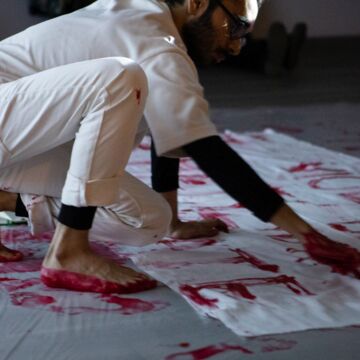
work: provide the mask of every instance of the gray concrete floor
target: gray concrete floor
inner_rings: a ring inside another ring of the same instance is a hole
[[[268,127],[306,141],[334,150],[340,151],[355,156],[360,156],[360,38],[351,38],[318,39],[309,41],[305,44],[299,64],[293,73],[277,78],[268,77],[263,74],[251,72],[233,64],[226,64],[200,70],[200,78],[211,106],[213,119],[220,129],[226,128],[241,132],[248,131],[258,131]]]

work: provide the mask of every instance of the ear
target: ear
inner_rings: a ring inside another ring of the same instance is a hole
[[[199,17],[205,12],[208,7],[209,3],[209,0],[187,0],[187,10],[188,14],[195,17]]]

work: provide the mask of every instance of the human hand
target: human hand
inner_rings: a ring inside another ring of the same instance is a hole
[[[348,245],[333,241],[321,234],[315,231],[304,234],[304,246],[311,258],[320,263],[330,266],[333,271],[345,275],[351,273],[357,278],[360,279],[360,254],[358,250]]]
[[[219,219],[204,219],[206,220],[183,222],[178,220],[171,225],[170,231],[169,235],[173,238],[178,239],[188,239],[199,238],[203,237],[216,236],[221,231],[227,233],[229,232],[228,225]]]

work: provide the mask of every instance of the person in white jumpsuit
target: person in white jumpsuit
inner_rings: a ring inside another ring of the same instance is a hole
[[[0,189],[0,210],[15,210],[19,204],[26,208],[33,232],[56,229],[41,271],[42,279],[47,285],[85,291],[112,292],[133,292],[153,287],[156,283],[144,275],[110,261],[93,252],[89,245],[89,238],[106,239],[129,245],[143,245],[158,241],[165,234],[170,223],[176,216],[176,191],[161,197],[124,171],[129,155],[141,132],[138,127],[143,111],[154,141],[157,155],[167,157],[179,157],[189,154],[236,199],[254,208],[254,213],[265,221],[270,221],[305,242],[308,237],[322,250],[319,258],[334,257],[341,250],[351,258],[359,256],[353,250],[335,243],[317,233],[288,207],[246,164],[223,143],[209,117],[208,108],[193,60],[200,59],[203,63],[220,62],[227,53],[237,55],[244,44],[243,37],[252,29],[261,0],[158,0],[99,0],[82,10],[39,24],[0,42]],[[0,261],[15,260],[22,256],[0,244]],[[247,187],[241,187],[242,169],[246,172]],[[203,234],[215,224],[206,222]],[[259,200],[253,201],[255,195],[260,195]]]

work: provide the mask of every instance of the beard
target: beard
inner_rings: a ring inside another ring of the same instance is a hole
[[[182,37],[185,44],[189,55],[196,65],[205,66],[209,65],[215,61],[212,56],[215,51],[215,37],[216,35],[212,25],[211,19],[212,11],[206,11],[202,16],[197,19],[192,20],[187,23],[183,25],[182,32]]]

